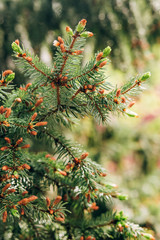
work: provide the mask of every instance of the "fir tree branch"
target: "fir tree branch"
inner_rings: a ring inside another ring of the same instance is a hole
[[[77,157],[75,156],[74,155],[71,151],[65,144],[60,141],[60,139],[54,136],[50,133],[46,131],[43,132],[55,141],[55,143],[57,143],[63,147],[63,149],[65,149],[72,158],[73,159],[75,159]]]
[[[128,89],[121,93],[121,94],[125,94],[135,87],[135,86],[139,84],[138,80],[137,82]]]
[[[39,72],[44,76],[47,78],[52,81],[52,78],[45,73],[41,70],[38,68],[36,66],[32,61],[28,60],[27,59],[26,57],[22,55],[22,57],[21,55],[18,57],[21,57],[25,60],[29,63],[27,64],[31,64],[29,65],[32,66],[35,70]]]
[[[72,36],[73,38],[73,39],[70,45],[68,52],[68,55],[67,53],[64,57],[64,61],[57,77],[58,79],[59,77],[59,75],[62,74],[64,68],[66,63],[69,56],[69,52],[71,52],[72,49],[74,45],[76,40],[79,36],[79,33],[77,32]]]

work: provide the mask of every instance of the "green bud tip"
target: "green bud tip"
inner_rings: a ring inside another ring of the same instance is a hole
[[[138,118],[139,117],[138,114],[128,109],[124,109],[123,112],[130,117],[134,117]]]
[[[119,200],[127,200],[129,198],[127,197],[129,196],[125,195],[118,194],[117,196]]]
[[[13,73],[9,74],[5,79],[5,82],[9,82],[13,80],[15,77],[15,73]]]
[[[140,79],[142,81],[144,81],[151,77],[151,73],[149,72],[147,72],[143,74]]]
[[[87,22],[85,19],[82,19],[78,24],[76,30],[78,32],[79,32],[83,31],[86,25],[86,21]]]
[[[14,41],[11,45],[14,52],[21,54],[22,54],[22,50],[19,45],[17,45]]]
[[[108,46],[103,50],[103,57],[107,57],[110,53],[111,52],[111,48],[112,47]]]
[[[82,37],[88,38],[86,37],[92,37],[93,35],[93,33],[88,31],[84,32],[79,35]]]

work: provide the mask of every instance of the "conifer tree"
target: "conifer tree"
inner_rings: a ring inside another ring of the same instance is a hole
[[[155,239],[152,235],[136,224],[130,222],[123,212],[116,212],[113,199],[126,200],[126,196],[120,193],[116,185],[108,181],[106,170],[102,166],[94,162],[89,158],[89,154],[82,147],[66,138],[63,133],[64,128],[71,128],[75,121],[85,116],[94,117],[97,122],[108,123],[110,113],[116,113],[133,117],[138,117],[136,113],[130,110],[133,104],[132,97],[141,91],[143,83],[151,76],[149,72],[136,76],[119,88],[113,87],[106,80],[104,68],[109,62],[108,56],[112,50],[109,46],[99,52],[82,68],[83,49],[87,38],[92,37],[94,33],[86,31],[86,19],[81,19],[74,31],[67,25],[66,30],[68,36],[66,40],[59,36],[53,43],[57,50],[52,68],[47,66],[27,50],[16,40],[12,43],[12,47],[17,65],[27,77],[31,78],[32,82],[17,89],[11,84],[16,74],[11,70],[5,70],[2,74],[0,82],[0,96],[1,100],[0,113],[0,160],[1,164],[0,173],[0,215],[1,219],[0,232],[0,239],[74,239],[79,240],[108,239]],[[29,151],[30,142],[38,141],[40,146],[37,152]],[[50,198],[45,194],[51,185],[56,193],[56,197]],[[41,145],[44,141],[49,152],[41,150]]]

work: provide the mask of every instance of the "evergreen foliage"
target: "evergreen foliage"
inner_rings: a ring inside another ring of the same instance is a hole
[[[14,78],[14,73],[10,70],[3,71],[0,83],[0,95],[1,99],[0,114],[0,159],[1,163],[0,174],[0,212],[1,218],[0,235],[1,239],[78,239],[82,240],[105,239],[155,239],[152,235],[139,226],[130,222],[122,211],[118,212],[114,209],[113,198],[126,201],[127,197],[119,192],[115,184],[110,183],[106,177],[107,173],[100,165],[94,162],[88,157],[89,153],[77,144],[65,138],[63,128],[71,128],[76,120],[85,116],[94,117],[96,121],[104,123],[108,122],[110,114],[114,113],[137,117],[138,115],[130,110],[133,105],[132,96],[143,89],[142,85],[150,76],[149,72],[135,77],[118,89],[109,84],[104,73],[104,68],[109,62],[108,56],[111,50],[108,46],[102,51],[97,53],[93,59],[82,68],[81,64],[83,55],[83,49],[87,38],[92,37],[93,33],[86,31],[86,19],[81,19],[74,32],[69,26],[65,27],[69,38],[65,40],[60,37],[52,43],[57,49],[52,69],[41,62],[37,56],[31,55],[25,47],[21,47],[18,40],[12,43],[16,64],[26,76],[31,78],[33,82],[15,89],[11,83]],[[39,146],[38,153],[28,151],[31,141],[45,142],[47,146],[53,147],[52,152],[43,151]],[[51,199],[45,193],[52,186],[57,196]]]
[[[83,0],[79,1],[71,0],[40,0],[34,1],[30,0],[24,1],[18,0],[14,1],[6,0],[2,0],[0,4],[0,59],[0,72],[8,66],[12,66],[10,57],[11,53],[10,42],[17,38],[21,39],[27,46],[31,45],[36,53],[40,54],[44,45],[49,48],[49,52],[53,51],[51,37],[54,33],[55,36],[60,35],[64,24],[68,24],[74,26],[78,20],[84,17],[88,19],[89,28],[95,33],[94,43],[95,49],[104,48],[106,43],[113,48],[112,57],[112,64],[126,72],[128,69],[128,63],[133,64],[138,71],[143,71],[145,63],[149,60],[154,58],[152,51],[152,44],[159,43],[160,25],[159,18],[160,2],[153,0],[124,0],[120,1],[116,0],[110,0],[106,1],[102,0]],[[15,75],[18,76],[18,71]]]

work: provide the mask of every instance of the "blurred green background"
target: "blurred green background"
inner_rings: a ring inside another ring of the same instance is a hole
[[[137,103],[133,108],[139,115],[139,119],[110,117],[110,124],[106,126],[98,126],[94,121],[87,118],[81,120],[79,125],[76,123],[71,132],[67,130],[66,135],[84,145],[92,159],[104,165],[108,171],[108,179],[119,186],[123,193],[128,193],[130,199],[122,203],[116,202],[118,209],[124,209],[125,213],[134,221],[145,227],[148,227],[156,232],[158,240],[160,237],[160,120],[160,83],[159,79],[160,57],[160,0],[78,0],[80,1],[70,0],[0,0],[0,71],[10,68],[16,72],[16,84],[19,85],[28,81],[18,70],[13,62],[11,44],[14,40],[18,38],[22,44],[40,57],[46,64],[51,65],[53,56],[56,50],[53,46],[53,41],[60,35],[65,35],[65,26],[68,25],[74,28],[78,21],[83,18],[87,18],[87,30],[94,32],[94,37],[88,40],[85,49],[83,63],[91,58],[96,51],[101,50],[108,45],[112,46],[111,63],[107,68],[106,73],[111,83],[119,85],[132,76],[147,71],[151,71],[152,75],[144,93],[140,97],[135,99]]]

